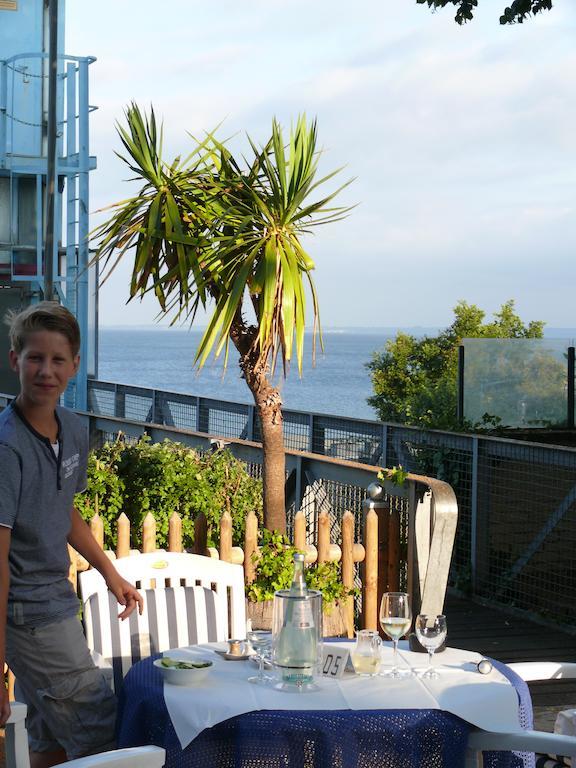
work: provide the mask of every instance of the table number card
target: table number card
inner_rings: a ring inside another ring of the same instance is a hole
[[[349,650],[339,647],[334,644],[324,644],[323,648],[322,671],[322,675],[331,678],[341,678],[345,669],[350,655]]]

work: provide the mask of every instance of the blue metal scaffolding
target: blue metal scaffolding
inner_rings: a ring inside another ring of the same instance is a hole
[[[48,53],[44,48],[46,17],[43,0],[21,0],[18,11],[2,14],[1,21],[4,33],[9,34],[12,50],[20,33],[23,49],[3,58],[7,37],[0,36],[0,175],[0,262],[0,282],[13,286],[25,286],[29,303],[43,298],[45,228],[46,224],[45,195],[47,180],[47,105]],[[54,288],[58,298],[78,319],[82,336],[81,362],[78,374],[65,395],[65,404],[82,410],[86,408],[87,379],[89,372],[95,374],[96,312],[97,277],[94,267],[89,268],[89,172],[96,167],[96,161],[89,153],[89,88],[88,68],[95,58],[74,56],[58,53],[56,110],[57,114],[56,185],[54,246],[52,255]],[[58,49],[63,48],[61,34]]]

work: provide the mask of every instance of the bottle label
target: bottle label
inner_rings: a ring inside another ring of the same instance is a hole
[[[294,603],[292,615],[292,626],[302,629],[314,628],[314,622],[311,603],[307,600],[295,600]]]

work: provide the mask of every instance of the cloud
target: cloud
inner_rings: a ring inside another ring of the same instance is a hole
[[[75,51],[99,56],[91,68],[92,102],[100,105],[91,122],[92,150],[98,155],[99,169],[92,177],[91,208],[126,196],[130,187],[120,182],[129,175],[112,152],[120,147],[113,125],[130,99],[154,106],[165,124],[166,157],[188,150],[187,130],[197,134],[225,119],[221,135],[235,134],[234,146],[245,146],[244,130],[258,141],[266,139],[273,114],[287,125],[300,111],[318,117],[320,143],[327,149],[320,164],[327,170],[346,164],[342,180],[355,175],[358,180],[342,195],[342,203],[361,203],[346,221],[318,231],[306,244],[317,263],[316,276],[326,317],[361,325],[442,324],[459,297],[484,303],[516,296],[528,314],[568,325],[571,312],[570,280],[560,281],[542,277],[542,263],[570,276],[576,244],[574,217],[576,93],[574,89],[576,10],[567,3],[521,25],[500,28],[494,3],[482,3],[474,22],[461,29],[453,21],[453,8],[434,14],[413,2],[360,0],[353,5],[337,0],[327,6],[296,0],[249,0],[241,4],[223,0],[215,11],[183,0],[173,0],[159,15],[157,3],[103,0],[89,16],[84,3],[68,3]],[[125,310],[102,293],[108,316]],[[120,280],[104,290],[112,297],[124,290]],[[386,299],[366,301],[382,285]],[[126,310],[137,319],[150,307]]]

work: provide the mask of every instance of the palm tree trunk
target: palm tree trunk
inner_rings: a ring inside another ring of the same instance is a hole
[[[260,420],[262,439],[263,461],[262,472],[264,524],[267,529],[286,533],[285,484],[285,454],[283,434],[282,400],[279,390],[271,384],[267,377],[267,366],[258,363],[258,357],[255,347],[258,330],[255,326],[247,326],[239,314],[233,322],[230,331],[230,336],[240,355],[239,364],[244,378],[252,394]]]
[[[278,389],[274,387],[263,377],[258,391],[252,391],[260,420],[262,436],[263,464],[262,469],[264,524],[267,529],[286,533],[285,487],[285,453],[283,435],[283,422],[281,408],[281,398]]]

